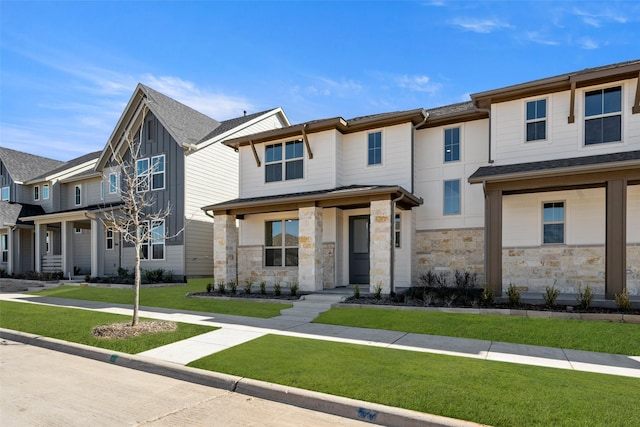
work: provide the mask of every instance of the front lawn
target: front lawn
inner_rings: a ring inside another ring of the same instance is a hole
[[[431,354],[298,338],[269,335],[189,363],[189,366],[377,403],[498,426],[623,426],[640,425],[640,413],[638,403],[640,380],[631,378]]]
[[[292,307],[291,303],[281,303],[229,300],[206,298],[194,298],[185,296],[189,292],[206,292],[207,283],[213,282],[211,278],[189,279],[187,285],[181,285],[161,287],[140,288],[140,306],[168,308],[180,310],[205,312],[261,318],[269,318],[279,316],[281,310]],[[85,287],[71,286],[61,286],[61,287],[34,292],[35,295],[123,304],[133,304],[133,289],[107,288],[89,286]]]
[[[335,308],[320,315],[313,323],[320,323],[435,335],[544,346],[580,350],[631,355],[640,355],[640,325],[636,324],[576,320],[533,318],[510,316],[466,314],[424,311],[395,310],[371,308]]]
[[[87,345],[130,354],[135,354],[158,347],[218,329],[219,328],[182,323],[177,323],[177,330],[170,332],[163,332],[138,336],[124,339],[102,339],[92,336],[92,329],[96,326],[113,323],[124,322],[131,322],[131,316],[118,315],[78,309],[55,307],[25,303],[0,301],[0,327]]]

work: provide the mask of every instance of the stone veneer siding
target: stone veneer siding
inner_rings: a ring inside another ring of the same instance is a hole
[[[484,284],[484,228],[469,228],[464,229],[418,230],[416,234],[416,248],[418,277],[423,273],[429,270],[448,270],[452,272],[456,270],[474,272],[478,274],[478,284]]]
[[[314,291],[323,289],[323,276],[322,272],[323,268],[322,237],[322,208],[314,207],[303,207],[298,210],[299,217],[298,258],[298,277],[300,290],[305,291]]]
[[[391,219],[392,211],[392,202],[389,200],[379,200],[370,202],[370,291],[374,293],[376,286],[382,286],[382,293],[389,294],[391,290],[391,257],[392,243],[391,239],[392,223]]]
[[[323,267],[322,271],[323,275],[323,288],[326,289],[335,288],[335,274],[336,276],[335,269],[336,260],[335,257],[335,243],[332,242],[328,243],[324,243],[322,248],[323,252]]]
[[[256,286],[263,281],[270,287],[277,283],[284,287],[288,287],[292,284],[298,282],[298,267],[265,267],[263,262],[264,246],[259,245],[253,246],[238,246],[238,278],[239,286],[244,286],[249,280]]]
[[[215,283],[222,281],[226,283],[237,280],[237,265],[236,261],[238,242],[238,231],[236,225],[236,217],[233,215],[216,215],[214,223],[214,248],[213,252],[214,268],[213,274]]]

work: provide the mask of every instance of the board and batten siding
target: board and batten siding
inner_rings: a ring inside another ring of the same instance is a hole
[[[303,179],[284,180],[277,182],[265,182],[265,146],[277,143],[285,143],[299,138],[290,138],[255,145],[261,165],[257,166],[251,147],[245,146],[240,148],[240,197],[245,198],[269,195],[277,195],[309,191],[331,189],[336,187],[335,154],[335,147],[337,135],[335,130],[313,133],[308,135],[309,142],[313,155],[313,159],[309,159],[306,145],[303,149]]]
[[[399,185],[410,191],[411,187],[411,150],[412,128],[411,123],[398,125],[343,135],[342,139],[340,181],[337,186],[362,185]],[[368,135],[375,132],[382,132],[382,164],[368,165]]]
[[[630,79],[619,82],[577,89],[575,95],[575,123],[567,123],[570,110],[570,90],[539,96],[493,104],[491,108],[492,144],[492,155],[496,165],[532,162],[603,154],[624,151],[640,150],[640,114],[631,114],[638,79]],[[622,86],[622,141],[584,146],[584,100],[586,92],[616,86]],[[547,138],[542,140],[526,142],[525,134],[526,128],[526,102],[547,99]]]
[[[469,184],[468,179],[479,167],[487,165],[488,153],[488,119],[483,119],[449,126],[430,128],[416,131],[414,150],[414,193],[425,200],[422,205],[414,209],[416,213],[416,230],[426,230],[457,228],[472,228],[484,226],[484,196],[482,186]],[[457,215],[444,215],[444,181],[460,179],[461,201],[461,213]],[[460,127],[460,161],[444,163],[444,133],[446,128]]]
[[[184,258],[184,246],[165,246],[165,260],[141,260],[141,269],[148,270],[162,269],[166,272],[170,271],[176,276],[181,276],[185,275]],[[123,247],[122,252],[122,267],[127,269],[131,272],[134,267],[135,251],[133,247]]]

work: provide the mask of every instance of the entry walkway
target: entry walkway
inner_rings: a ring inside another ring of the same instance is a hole
[[[351,327],[309,323],[319,312],[329,308],[332,303],[339,301],[340,295],[334,295],[327,300],[320,302],[311,298],[298,302],[289,312],[275,318],[265,319],[148,307],[140,307],[140,317],[220,327],[220,329],[141,353],[145,356],[183,365],[205,356],[257,338],[269,334],[281,335],[403,350],[442,354],[454,356],[573,370],[640,378],[640,357],[498,342]],[[126,305],[19,294],[6,294],[0,294],[0,299],[76,308],[118,314],[131,315],[131,305]]]

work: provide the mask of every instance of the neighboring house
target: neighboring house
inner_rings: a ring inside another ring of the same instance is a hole
[[[464,270],[479,273],[480,283],[489,283],[499,294],[510,282],[536,293],[553,284],[563,292],[575,293],[586,285],[611,299],[626,286],[631,295],[640,295],[640,115],[639,61],[629,61],[473,95],[469,102],[428,110],[420,109],[345,120],[341,118],[318,120],[223,141],[240,153],[240,192],[238,198],[202,208],[214,214],[214,280],[299,284],[301,290],[309,291],[360,283],[371,291],[380,285],[385,293],[414,284],[420,272]],[[236,235],[236,219],[241,227]]]
[[[44,212],[39,202],[50,194],[48,193],[42,194],[38,192],[34,194],[32,188],[24,183],[37,175],[41,174],[45,171],[54,169],[60,166],[63,162],[29,154],[6,148],[0,146],[0,253],[0,267],[8,274],[25,272],[34,270],[35,265],[33,253],[33,222],[20,220],[20,218]]]
[[[279,108],[219,122],[140,83],[130,99],[104,149],[67,163],[60,168],[29,181],[33,189],[48,186],[52,200],[42,204],[43,213],[22,218],[35,223],[35,271],[63,271],[65,275],[87,275],[97,277],[117,275],[119,267],[131,270],[134,264],[134,248],[104,221],[106,212],[118,209],[121,204],[121,190],[123,183],[120,164],[114,160],[113,150],[129,157],[127,136],[137,141],[142,138],[136,169],[139,177],[147,180],[147,188],[138,190],[152,192],[156,210],[171,207],[171,214],[165,220],[151,224],[155,237],[143,245],[141,268],[149,270],[161,269],[172,272],[176,277],[210,275],[213,267],[213,220],[199,208],[210,200],[224,200],[238,195],[238,163],[237,154],[218,143],[222,139],[289,125],[287,118]]]

